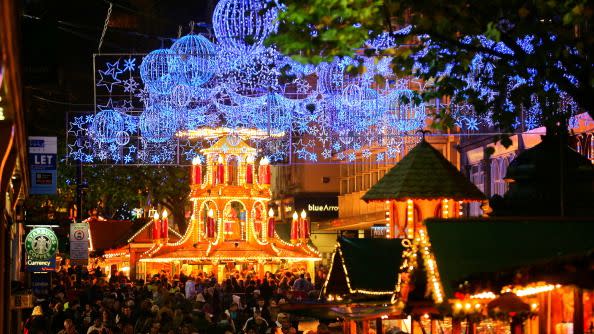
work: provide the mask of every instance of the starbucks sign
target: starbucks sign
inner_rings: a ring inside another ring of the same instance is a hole
[[[55,255],[58,248],[58,239],[55,233],[50,228],[40,227],[30,231],[25,240],[25,247],[28,260],[48,260],[54,258]]]

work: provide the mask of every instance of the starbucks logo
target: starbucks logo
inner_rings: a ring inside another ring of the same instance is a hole
[[[54,256],[57,250],[58,246],[58,241],[57,237],[54,232],[50,229],[46,228],[35,228],[28,234],[25,240],[25,248],[29,259],[41,260],[48,259]]]

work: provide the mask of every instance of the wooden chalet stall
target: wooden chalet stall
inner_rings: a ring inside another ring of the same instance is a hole
[[[136,276],[136,262],[140,255],[152,246],[152,221],[143,220],[131,221],[123,221],[109,220],[98,217],[94,217],[84,220],[89,223],[89,246],[90,254],[94,255],[92,259],[94,265],[100,266],[107,275],[111,274],[112,270],[122,271],[131,278],[145,278]],[[169,232],[172,240],[178,240],[181,236],[178,232],[169,227]]]
[[[438,219],[427,221],[427,228],[431,244],[431,252],[435,256],[436,266],[432,279],[437,280],[450,307],[454,322],[453,333],[460,333],[466,330],[471,333],[510,333],[580,334],[592,332],[594,320],[594,220],[574,219],[524,219],[482,219],[449,221]],[[514,294],[510,299],[510,292]]]
[[[380,201],[386,203],[386,212],[390,215],[387,219],[388,237],[399,238],[417,239],[424,230],[423,219],[436,217],[443,218],[453,218],[460,217],[463,213],[463,203],[477,201],[483,201],[487,198],[477,187],[465,178],[455,166],[444,157],[442,153],[435,149],[424,139],[416,146],[397,164],[384,175],[362,198],[365,202]]]

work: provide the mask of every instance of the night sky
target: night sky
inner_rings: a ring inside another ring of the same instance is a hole
[[[22,59],[24,94],[27,106],[28,130],[31,135],[63,135],[66,111],[91,111],[93,107],[93,53],[97,53],[97,48],[109,5],[107,1],[95,0],[88,1],[66,0],[55,1],[47,0],[28,0],[23,3],[21,9]],[[217,0],[120,0],[114,2],[110,22],[101,52],[106,53],[112,52],[119,53],[131,52],[146,53],[161,46],[170,47],[172,38],[177,38],[178,26],[182,26],[183,34],[189,33],[189,21],[209,23]],[[205,32],[204,28],[196,28],[195,32]]]

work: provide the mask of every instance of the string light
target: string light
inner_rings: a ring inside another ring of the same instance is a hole
[[[442,202],[442,214],[443,218],[448,218],[449,216],[449,203],[448,199],[443,199]]]
[[[515,294],[520,297],[522,297],[537,294],[544,292],[548,292],[561,287],[561,285],[559,284],[537,283],[523,287],[517,287],[513,288],[508,286],[502,289],[501,293],[511,292]]]

